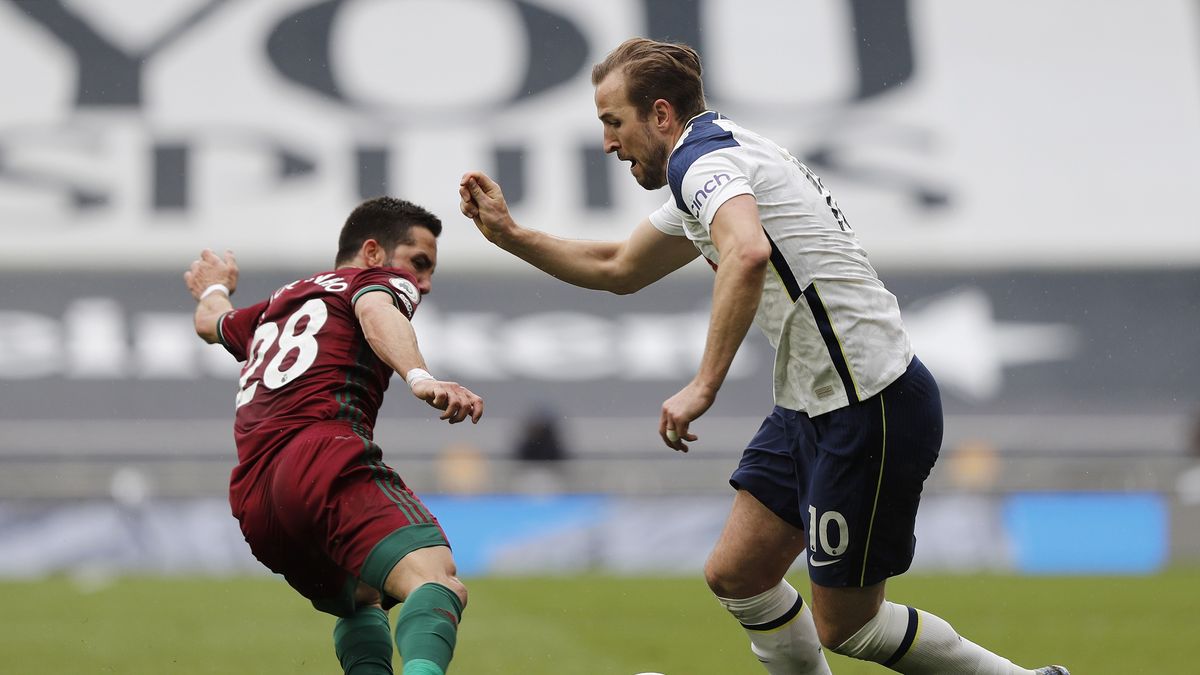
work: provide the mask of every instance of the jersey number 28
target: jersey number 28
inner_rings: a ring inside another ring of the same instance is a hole
[[[251,342],[249,362],[242,372],[235,407],[241,407],[252,400],[257,390],[258,382],[248,383],[259,368],[267,361],[259,381],[269,389],[277,389],[296,379],[310,367],[317,357],[318,345],[315,336],[329,317],[325,303],[320,299],[315,298],[309,300],[285,321],[282,330],[274,322],[265,322],[258,327]],[[284,361],[295,351],[295,358],[289,366],[283,368]],[[308,321],[298,333],[297,326],[305,317]]]

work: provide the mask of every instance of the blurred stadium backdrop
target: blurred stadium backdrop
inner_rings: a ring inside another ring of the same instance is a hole
[[[392,394],[376,433],[388,459],[442,518],[464,574],[489,590],[473,599],[472,620],[503,643],[505,612],[478,606],[522,575],[583,575],[572,591],[677,576],[714,638],[678,631],[672,649],[701,656],[707,639],[733,645],[725,671],[676,663],[666,674],[757,671],[735,628],[707,598],[698,574],[732,498],[725,478],[770,403],[771,350],[758,333],[750,335],[714,408],[692,428],[702,437],[687,457],[662,448],[655,433],[660,403],[689,379],[703,347],[712,272],[697,262],[640,294],[621,298],[564,286],[493,249],[457,211],[457,178],[474,167],[498,177],[520,222],[567,237],[621,237],[665,197],[643,192],[601,148],[589,67],[630,34],[688,41],[704,55],[710,106],[786,146],[824,178],[903,309],[919,355],[940,380],[947,414],[947,440],[922,504],[915,569],[930,588],[1036,588],[1159,584],[1164,627],[1198,619],[1163,607],[1183,596],[1200,608],[1195,568],[1200,567],[1200,168],[1200,4],[1194,0],[1125,1],[619,0],[0,0],[0,366],[0,597],[41,605],[63,575],[74,580],[65,607],[118,578],[166,577],[183,587],[211,577],[261,576],[228,512],[223,490],[234,456],[231,427],[237,364],[195,338],[181,272],[202,247],[235,250],[243,269],[237,300],[247,304],[293,278],[330,266],[341,221],[359,200],[386,193],[420,202],[444,218],[438,275],[415,322],[432,371],[470,386],[488,402],[478,427],[445,426],[409,397]],[[515,669],[475,664],[468,672],[627,673],[658,647],[652,630],[661,617],[568,665],[569,654]],[[334,660],[319,662],[168,668],[150,657],[76,672],[327,672]],[[6,610],[0,672],[51,672],[4,662],[4,654],[37,653],[45,639]],[[567,459],[537,463],[516,457],[522,434],[549,419]],[[1118,615],[1130,606],[1089,607],[1077,591],[1060,621],[1093,610]],[[1090,673],[1138,672],[1107,657],[1094,659]],[[279,583],[267,600],[306,612]],[[1099,639],[1120,619],[1112,615],[1080,636]],[[1008,625],[1011,645],[1040,640]],[[964,607],[966,627],[990,610]]]

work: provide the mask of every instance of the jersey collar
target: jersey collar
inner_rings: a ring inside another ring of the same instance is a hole
[[[693,127],[698,122],[709,122],[721,119],[728,119],[716,111],[707,110],[692,117],[685,123],[683,132],[680,136],[673,148],[671,154],[681,146]]]

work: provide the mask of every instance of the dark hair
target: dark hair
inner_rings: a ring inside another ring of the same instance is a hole
[[[424,208],[408,201],[385,196],[364,201],[351,212],[340,233],[335,265],[341,265],[353,259],[367,239],[373,239],[389,251],[402,244],[412,243],[411,227],[418,226],[426,228],[437,238],[442,230],[441,220]]]
[[[651,112],[655,100],[664,99],[670,103],[684,121],[706,110],[702,79],[702,71],[699,54],[687,44],[654,41],[646,38],[630,38],[614,49],[604,60],[593,67],[591,78],[594,87],[616,69],[621,68],[625,77],[626,91],[628,98],[643,119]]]

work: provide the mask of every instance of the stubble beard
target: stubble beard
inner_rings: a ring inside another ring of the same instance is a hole
[[[668,159],[670,151],[665,144],[653,144],[653,149],[644,162],[639,162],[643,172],[641,178],[635,176],[640,186],[647,190],[656,190],[667,184],[666,172]]]

